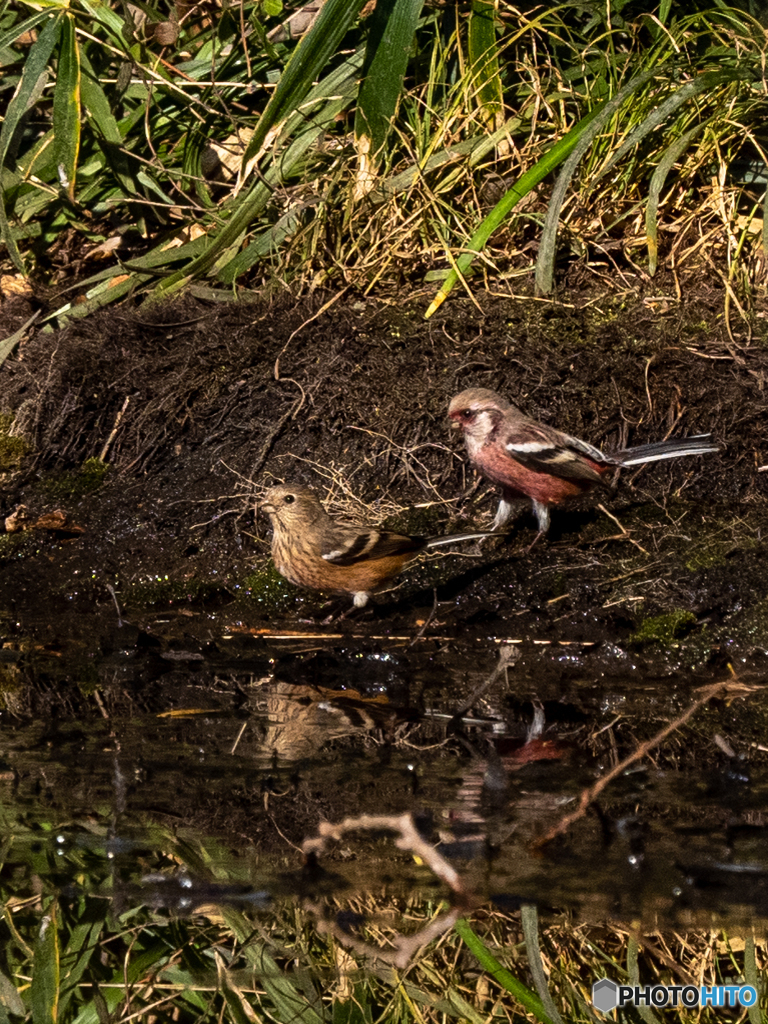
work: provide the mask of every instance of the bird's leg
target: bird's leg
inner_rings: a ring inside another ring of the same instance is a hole
[[[548,532],[550,524],[550,513],[549,506],[533,499],[533,509],[537,519],[538,527],[540,536]]]
[[[331,625],[342,621],[349,615],[356,610],[354,606],[345,606],[343,610],[339,610],[339,606],[338,602],[334,602],[337,608],[320,621],[320,625],[325,626]]]
[[[321,624],[326,625],[342,621],[355,612],[363,608],[367,605],[370,595],[367,591],[361,591],[353,594],[353,602],[351,606],[344,607],[344,611],[332,613],[323,620]]]
[[[493,550],[500,546],[508,536],[508,532],[503,529],[509,521],[514,518],[517,511],[518,502],[514,499],[508,499],[503,494],[500,500],[495,518],[491,526],[492,531],[499,534],[498,538],[490,536],[478,540],[473,549],[478,556],[485,550]]]
[[[491,527],[492,531],[498,531],[502,529],[513,516],[515,509],[514,503],[503,496],[500,500],[496,515]]]
[[[531,544],[530,544],[524,553],[529,554],[538,541],[545,536],[549,529],[550,523],[550,511],[548,506],[533,499],[533,509],[537,519],[538,527],[538,532]]]

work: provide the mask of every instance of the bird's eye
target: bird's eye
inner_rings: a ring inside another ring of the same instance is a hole
[[[284,496],[284,501],[287,505],[288,504],[294,503],[295,499],[295,496],[291,494],[288,494]]]
[[[467,419],[471,419],[475,416],[475,411],[471,409],[465,409],[462,413],[462,418]]]

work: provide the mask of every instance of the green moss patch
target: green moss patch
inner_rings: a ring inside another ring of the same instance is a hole
[[[645,619],[638,630],[630,637],[630,642],[639,645],[657,643],[668,647],[696,624],[696,617],[692,612],[683,610],[676,610],[669,613]]]
[[[0,472],[4,472],[18,468],[23,458],[30,449],[28,444],[21,437],[10,434],[10,430],[13,423],[13,417],[8,414],[0,415]]]
[[[287,581],[279,574],[271,561],[244,579],[240,589],[245,592],[244,596],[250,601],[256,603],[268,614],[275,614],[286,611],[295,604],[297,598],[302,594],[301,590]]]
[[[175,604],[193,602],[220,590],[220,585],[194,578],[186,579],[174,579],[167,576],[159,576],[134,583],[122,589],[121,593],[125,595],[126,604],[136,607],[152,607],[161,604],[167,606]]]
[[[79,470],[49,478],[43,484],[43,488],[51,497],[73,499],[77,499],[98,489],[102,484],[110,466],[97,458],[93,457],[86,460]]]
[[[0,560],[12,557],[20,557],[24,549],[31,550],[35,547],[34,539],[30,533],[26,532],[17,532],[13,533],[6,533],[0,534]]]

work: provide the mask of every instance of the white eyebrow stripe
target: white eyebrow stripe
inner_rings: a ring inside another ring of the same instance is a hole
[[[550,443],[546,442],[537,442],[530,442],[517,444],[511,443],[506,443],[506,448],[511,451],[528,452],[535,452],[547,450],[554,450],[554,446]]]

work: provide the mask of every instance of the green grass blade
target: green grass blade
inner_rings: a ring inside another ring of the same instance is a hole
[[[123,150],[123,138],[106,96],[84,50],[81,54],[82,75],[80,84],[82,101],[88,123],[92,130],[96,141],[100,145],[122,188],[124,193],[135,196],[139,191],[132,175],[128,161]]]
[[[754,935],[749,934],[746,938],[744,952],[744,976],[746,984],[751,985],[759,994],[761,989],[756,960]],[[759,998],[757,1003],[747,1009],[747,1013],[750,1024],[760,1024],[765,1019],[760,1009]]]
[[[55,321],[62,323],[69,319],[76,318],[110,303],[115,296],[103,293],[111,288],[120,288],[119,297],[151,279],[152,274],[143,274],[144,271],[162,267],[174,261],[184,260],[195,257],[204,250],[205,239],[201,237],[193,241],[172,249],[159,247],[144,255],[122,264],[122,268],[129,272],[127,280],[118,281],[126,276],[120,267],[109,266],[81,281],[76,286],[78,291],[86,290],[87,302],[74,305],[67,303],[47,316],[44,322]]]
[[[281,179],[290,174],[292,169],[304,156],[313,143],[334,120],[337,114],[349,105],[357,90],[357,76],[353,75],[334,88],[335,96],[313,120],[311,127],[291,144],[279,164],[265,175],[265,182],[253,194],[254,208],[258,214],[267,205],[272,196],[272,186],[278,185]],[[301,221],[301,210],[291,207],[281,219],[220,268],[217,275],[221,281],[230,284],[240,275],[261,259],[270,255],[294,231]],[[261,204],[256,209],[256,197],[260,192]]]
[[[27,330],[38,317],[42,311],[38,310],[16,331],[0,341],[0,366],[11,353],[15,347],[23,338]]]
[[[638,986],[640,982],[638,956],[639,950],[639,946],[637,941],[634,937],[630,937],[627,946],[627,968],[629,985]],[[650,1007],[638,1005],[635,1009],[645,1024],[661,1024],[658,1016],[654,1014]]]
[[[218,972],[218,983],[227,1007],[229,1019],[235,1024],[258,1024],[259,1018],[241,990],[232,982],[228,972],[220,955],[216,953],[216,961]]]
[[[116,12],[106,3],[101,0],[80,0],[81,5],[88,14],[97,22],[104,26],[112,37],[113,41],[120,49],[125,51],[126,57],[130,57],[124,33],[126,27],[124,22]]]
[[[27,57],[19,84],[8,106],[6,115],[0,133],[0,170],[4,165],[12,139],[35,94],[41,79],[47,72],[48,61],[59,38],[62,22],[62,14],[56,14],[49,17],[48,22],[31,48]],[[24,273],[25,268],[16,243],[10,232],[4,202],[0,202],[0,237],[7,247],[10,257],[17,269]]]
[[[497,122],[503,110],[503,96],[497,38],[495,23],[495,3],[491,0],[473,0],[469,19],[467,43],[473,82],[486,125],[492,130],[499,126]]]
[[[563,1024],[563,1020],[556,1007],[549,991],[548,983],[541,958],[538,936],[538,915],[535,905],[525,904],[521,906],[521,921],[524,934],[529,965],[540,998],[548,1016],[555,1024]]]
[[[520,128],[520,117],[514,116],[508,120],[494,133],[464,140],[431,155],[422,164],[414,163],[405,170],[380,182],[377,188],[369,194],[368,200],[374,205],[378,206],[411,189],[416,181],[426,173],[437,169],[447,164],[460,165],[444,179],[442,187],[447,189],[455,177],[466,176],[466,165],[474,167],[501,142]]]
[[[362,84],[360,88],[354,127],[357,151],[362,159],[366,176],[370,175],[379,159],[393,122],[400,97],[407,64],[424,0],[379,0],[371,17]]]
[[[517,203],[534,188],[572,152],[588,128],[602,112],[603,106],[598,106],[583,118],[532,167],[522,175],[482,221],[467,244],[467,251],[456,260],[456,267],[449,272],[445,281],[424,316],[428,319],[440,306],[450,293],[456,283],[468,270],[477,253],[481,251],[494,231],[501,225]]]
[[[298,45],[287,65],[276,89],[259,121],[253,136],[243,156],[243,168],[259,153],[270,132],[277,133],[289,115],[298,111],[301,120],[305,121],[307,115],[299,109],[323,66],[335,52],[347,30],[354,20],[364,0],[327,0],[314,26]],[[239,197],[233,213],[202,255],[196,259],[183,271],[179,271],[161,284],[156,291],[156,297],[177,291],[190,281],[208,272],[216,263],[222,254],[239,240],[242,234],[263,208],[262,181],[256,181],[245,195]]]
[[[6,975],[0,972],[0,1011],[4,1010],[17,1016],[24,1016],[26,1013],[26,1008],[18,992],[16,987]]]
[[[124,297],[151,279],[152,275],[136,273],[126,275],[121,273],[114,268],[110,268],[112,276],[89,293],[86,301],[74,304],[68,303],[45,319],[50,320],[58,320],[61,324],[70,319],[79,319]]]
[[[543,1024],[555,1024],[547,1014],[543,1003],[540,998],[499,963],[487,947],[471,928],[466,919],[458,919],[454,927],[456,931],[487,973],[491,976],[496,983],[508,992],[532,1015]]]
[[[268,136],[288,115],[297,110],[323,68],[336,52],[344,36],[356,18],[365,0],[326,0],[314,25],[298,44],[284,70],[277,87],[260,118],[253,136],[244,152],[242,165],[245,169],[253,157],[259,153]]]
[[[486,1024],[488,1018],[478,1013],[463,997],[455,988],[449,988],[446,993],[443,1002],[447,1002],[450,1006],[454,1016],[458,1016],[462,1024]]]
[[[244,249],[222,266],[217,275],[224,284],[233,284],[237,277],[259,261],[277,253],[281,244],[297,230],[301,223],[302,210],[291,208],[277,222],[259,235]],[[272,193],[266,188],[265,205]]]
[[[274,1006],[279,1012],[278,1019],[303,1024],[324,1024],[326,1017],[322,1003],[319,996],[311,1003],[298,989],[267,952],[262,939],[253,942],[254,932],[253,926],[242,912],[230,907],[222,908],[222,916],[241,944],[241,951],[252,968]]]
[[[33,1024],[55,1024],[58,1018],[58,1007],[60,988],[60,952],[57,922],[57,904],[55,900],[51,900],[41,922],[35,945],[34,958],[30,988],[30,1000]]]
[[[735,69],[715,72],[707,72],[682,86],[660,104],[638,125],[634,129],[601,170],[595,181],[599,180],[611,171],[627,152],[660,125],[672,113],[700,93],[714,89],[717,85],[753,76],[750,74]]]
[[[696,125],[669,146],[659,163],[651,179],[646,210],[645,224],[649,257],[648,272],[650,276],[654,276],[658,263],[658,233],[657,218],[660,196],[670,170],[677,161],[687,149],[691,141],[704,128],[704,123]]]
[[[355,986],[353,998],[342,1000],[337,998],[333,1001],[331,1012],[331,1024],[373,1024],[373,1010],[371,1004],[371,989],[367,986],[363,984]]]
[[[589,126],[583,131],[565,162],[552,193],[542,233],[536,268],[536,289],[539,294],[545,295],[550,293],[553,285],[557,230],[562,206],[567,189],[579,163],[597,135],[629,95],[648,82],[654,77],[655,71],[648,71],[637,76],[624,86],[611,100],[606,102]]]
[[[125,1000],[126,989],[136,984],[138,980],[148,974],[156,975],[165,967],[170,958],[170,951],[167,943],[161,940],[156,942],[148,949],[138,952],[138,943],[132,949],[130,958],[115,971],[101,989],[99,998],[94,998],[80,1009],[72,1024],[103,1024],[105,1007],[108,1015],[113,1014],[117,1006]]]
[[[258,959],[254,969],[274,1006],[279,1020],[295,1022],[295,1024],[323,1024],[325,1017],[321,1001],[318,996],[313,1005],[299,990],[262,947],[259,951]]]
[[[75,32],[74,17],[67,13],[62,24],[57,72],[53,103],[54,151],[60,180],[71,201],[74,197],[77,165],[80,146],[81,124],[80,89],[80,64],[79,47]]]
[[[65,1017],[67,1008],[94,956],[102,930],[109,931],[105,919],[100,919],[94,922],[86,920],[75,926],[67,939],[65,948],[61,958],[61,985],[60,1016]]]
[[[50,10],[43,10],[21,22],[18,23],[8,30],[0,35],[0,51],[13,43],[21,36],[35,28],[43,21],[50,17]]]

